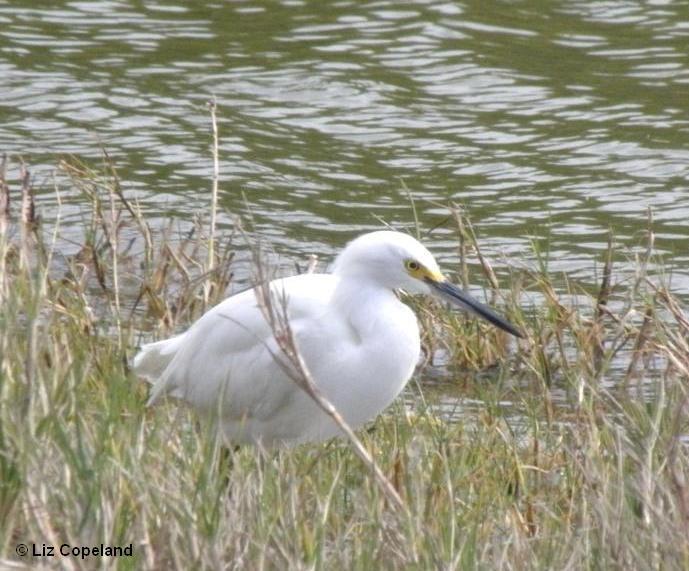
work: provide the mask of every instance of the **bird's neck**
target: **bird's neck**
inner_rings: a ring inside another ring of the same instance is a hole
[[[339,305],[343,304],[349,306],[353,309],[369,303],[378,303],[393,300],[397,300],[397,297],[392,289],[383,285],[376,281],[356,276],[342,276],[339,281],[335,289],[333,301]]]
[[[335,290],[332,302],[342,313],[346,315],[351,324],[363,335],[382,324],[377,321],[388,313],[381,311],[384,306],[393,306],[401,304],[394,291],[372,280],[361,279],[353,277],[342,277]]]

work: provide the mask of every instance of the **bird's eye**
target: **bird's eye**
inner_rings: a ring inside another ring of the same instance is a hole
[[[413,260],[407,260],[405,263],[406,269],[413,272],[414,271],[418,271],[420,268],[420,264],[417,262]]]

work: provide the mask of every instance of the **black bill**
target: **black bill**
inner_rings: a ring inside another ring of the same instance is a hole
[[[424,281],[435,290],[440,297],[488,321],[499,328],[517,337],[522,338],[524,337],[523,333],[510,323],[487,306],[481,303],[455,285],[447,281],[437,281],[426,277]]]

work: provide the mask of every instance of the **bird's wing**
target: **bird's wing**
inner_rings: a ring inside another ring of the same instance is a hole
[[[271,329],[259,306],[255,291],[251,289],[226,299],[201,317],[178,341],[177,350],[153,388],[149,403],[153,403],[166,393],[186,400],[199,409],[211,412],[222,404],[222,415],[237,418],[252,416],[267,417],[299,390],[275,358],[281,355]],[[274,281],[271,285],[277,300],[286,298],[291,326],[297,336],[306,331],[313,335],[324,329],[322,316],[330,310],[328,305],[338,279],[329,274],[306,274]]]

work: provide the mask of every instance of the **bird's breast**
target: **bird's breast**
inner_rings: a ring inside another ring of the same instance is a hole
[[[352,307],[350,311],[329,316],[327,329],[317,333],[320,339],[305,339],[303,344],[307,365],[314,379],[326,396],[351,425],[356,427],[373,418],[392,402],[412,375],[420,354],[420,342],[418,324],[414,313],[393,295],[393,299],[385,297],[379,305]]]

